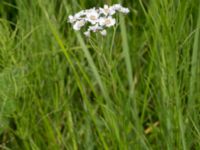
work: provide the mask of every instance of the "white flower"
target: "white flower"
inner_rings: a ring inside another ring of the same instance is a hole
[[[97,24],[93,25],[95,26],[89,26],[89,29],[87,30],[95,32],[102,30],[102,27]]]
[[[86,37],[90,37],[90,31],[89,30],[85,32],[84,33],[84,34]]]
[[[115,14],[115,10],[111,7],[107,6],[109,5],[104,5],[104,8],[101,8],[99,9],[100,13],[104,14],[106,16],[110,15],[114,15]]]
[[[82,28],[85,24],[85,21],[83,20],[82,20],[75,22],[75,24],[73,25],[73,29],[77,31],[81,29],[81,26]]]
[[[83,19],[82,17],[85,15],[85,11],[81,11],[77,13],[73,16],[71,14],[68,18],[69,22],[72,23],[73,23],[79,20],[79,21]]]
[[[85,11],[83,10],[75,14],[74,18],[77,19],[81,19],[81,16],[82,18],[85,14]]]
[[[73,23],[77,20],[73,17],[75,16],[70,15],[68,18],[68,19],[70,23]]]
[[[116,19],[115,19],[110,16],[106,18],[100,18],[99,20],[99,24],[102,26],[110,27],[114,25],[115,25],[116,21]]]
[[[116,23],[116,19],[114,18],[113,17],[116,12],[120,12],[126,14],[130,12],[131,11],[127,8],[121,6],[123,5],[119,4],[117,4],[110,6],[106,5],[105,4],[103,8],[94,8],[83,10],[79,12],[74,15],[70,15],[68,18],[68,21],[73,25],[73,29],[77,31],[78,30],[79,30],[84,26],[88,27],[87,28],[87,31],[83,32],[86,37],[90,37],[91,32],[99,32],[102,36],[106,36],[107,34],[106,28],[108,28],[114,26]]]
[[[116,4],[111,7],[116,11],[118,11],[126,14],[130,12],[130,10],[129,9],[124,7],[120,4]]]
[[[86,13],[86,20],[92,24],[96,24],[98,22],[99,14],[95,9],[89,9],[91,10],[87,10]]]
[[[111,7],[116,11],[118,11],[122,8],[123,8],[121,4],[115,4]]]
[[[101,35],[106,36],[107,35],[107,31],[105,29],[101,31],[100,30]]]
[[[127,14],[131,11],[127,8],[121,8],[119,11],[123,13]]]

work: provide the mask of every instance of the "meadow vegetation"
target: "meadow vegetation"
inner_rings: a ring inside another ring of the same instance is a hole
[[[5,150],[85,150],[101,149],[110,150],[124,150],[147,149],[158,150],[163,149],[174,150],[200,149],[200,33],[200,0],[194,0],[91,0],[0,0],[0,149]],[[91,38],[86,38],[82,32],[74,31],[67,19],[69,15],[73,14],[83,9],[94,7],[101,7],[105,4],[111,4],[120,3],[131,10],[127,16],[117,16],[118,24],[114,27],[107,30],[107,36],[103,37],[98,34],[92,34]]]

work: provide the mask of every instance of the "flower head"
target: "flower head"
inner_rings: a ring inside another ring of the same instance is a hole
[[[116,21],[116,19],[115,19],[110,16],[106,18],[102,18],[99,20],[99,24],[102,26],[110,27],[115,25]]]
[[[81,16],[82,18],[85,14],[85,11],[83,10],[81,11],[77,13],[76,13],[74,17],[77,19],[81,19]]]
[[[84,35],[88,37],[90,36],[91,32],[98,32],[102,35],[104,36],[107,35],[107,32],[105,28],[108,28],[113,26],[116,24],[116,20],[113,16],[117,13],[115,12],[120,12],[126,14],[130,12],[129,9],[124,7],[120,4],[115,4],[111,6],[106,5],[105,4],[103,8],[94,8],[83,10],[79,12],[74,15],[70,15],[68,18],[69,22],[73,25],[73,29],[77,31],[81,29],[82,27],[86,26],[88,27],[87,31],[84,32]]]
[[[110,15],[114,15],[116,13],[114,9],[113,8],[108,6],[109,5],[104,5],[104,7],[99,9],[100,13],[104,14],[106,16]]]
[[[90,37],[90,31],[89,30],[85,32],[84,33],[84,34],[86,37]]]
[[[118,11],[122,8],[123,8],[121,4],[115,4],[111,7],[116,11]]]
[[[121,7],[120,12],[127,14],[131,11],[127,8],[122,8]]]
[[[101,35],[106,36],[107,35],[107,31],[105,29],[101,31],[100,30]]]
[[[85,21],[83,20],[82,20],[75,22],[75,24],[73,25],[73,29],[76,30],[80,30],[82,26],[83,27],[85,25]]]
[[[98,22],[99,14],[95,9],[90,10],[86,11],[86,20],[92,24],[96,24]]]
[[[126,14],[130,12],[130,10],[129,9],[124,7],[120,4],[116,4],[112,6],[112,9],[119,12]]]
[[[95,26],[89,26],[89,29],[87,30],[95,32],[102,30],[103,28],[97,24],[93,25]]]
[[[75,16],[70,15],[68,18],[70,23],[73,23],[77,20],[73,17]]]

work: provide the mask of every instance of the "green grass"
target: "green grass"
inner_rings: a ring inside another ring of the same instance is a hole
[[[0,5],[0,149],[11,150],[65,150],[82,150],[103,149],[107,150],[158,149],[165,149],[169,150],[178,149],[200,149],[200,33],[200,0],[166,0],[158,1],[154,0],[122,1],[123,6],[128,7],[131,11],[128,16],[118,16],[118,25],[114,28],[108,30],[108,35],[104,38],[97,34],[88,39],[81,33],[73,31],[72,27],[67,21],[67,16],[80,10],[96,6],[101,6],[105,3],[112,4],[117,3],[117,0],[94,1],[90,0],[36,0],[32,1],[22,0],[1,0]]]

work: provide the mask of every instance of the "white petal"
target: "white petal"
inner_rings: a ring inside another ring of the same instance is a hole
[[[114,15],[116,12],[114,9],[110,9],[109,15]]]
[[[72,20],[74,17],[71,15],[69,15],[68,19],[69,17],[69,20]]]
[[[68,18],[70,23],[74,23],[76,20],[71,14]]]
[[[81,11],[77,13],[76,13],[74,17],[77,19],[81,19],[81,16],[82,18],[85,14],[85,11],[83,10]]]
[[[118,11],[122,8],[122,5],[120,4],[116,4],[111,7],[115,10]]]
[[[99,20],[99,22],[100,26],[104,26],[105,24],[105,18],[101,17]]]
[[[131,11],[127,8],[123,8],[119,11],[126,14],[127,14]]]
[[[107,31],[106,30],[102,30],[100,33],[102,34],[100,35],[106,36],[107,35]]]
[[[112,8],[114,7],[109,7],[108,5],[104,5],[104,7],[103,8],[99,8],[99,13],[105,15],[106,16],[110,15],[114,15],[115,13],[115,9]]]
[[[90,31],[86,31],[85,33],[84,31],[84,35],[87,37],[90,37]]]
[[[109,8],[108,5],[105,4],[104,7],[104,9],[108,9]]]
[[[89,26],[89,29],[87,30],[91,31],[96,32],[103,29],[102,28],[102,27],[97,24],[93,26]]]
[[[80,30],[80,25],[79,27],[77,23],[76,23],[73,25],[73,29],[77,31]]]
[[[85,25],[85,21],[83,20],[79,20],[81,21],[77,21],[73,26],[73,29],[76,30],[80,30],[82,26],[83,27]]]

